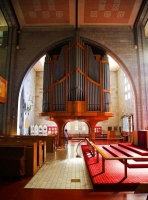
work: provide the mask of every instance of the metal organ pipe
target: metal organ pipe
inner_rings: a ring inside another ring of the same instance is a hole
[[[102,64],[103,80],[103,89],[105,90],[109,90],[110,86],[110,80],[109,71],[109,67],[107,55],[106,54],[103,58],[103,61],[107,61]],[[105,112],[109,112],[110,97],[110,93],[108,92],[103,92],[103,111]]]
[[[77,34],[75,36],[67,46],[63,46],[57,60],[52,60],[52,62],[45,62],[44,69],[44,74],[43,91],[44,89],[43,98],[43,112],[62,111],[66,111],[67,105],[72,105],[70,101],[76,102],[77,106],[85,105],[84,107],[85,111],[109,112],[110,94],[110,80],[109,67],[107,55],[104,55],[102,58],[100,55],[96,56],[90,46],[85,44],[84,40]],[[50,61],[50,57],[47,53],[46,57],[46,61]],[[50,101],[50,96],[52,97],[51,102]],[[50,110],[50,103],[51,107],[52,110]],[[53,76],[53,82],[51,81]]]
[[[49,112],[50,110],[50,92],[49,94],[50,86],[50,78],[49,80],[50,74],[50,63],[48,61],[50,60],[50,56],[47,54],[45,58],[44,71],[43,86],[43,91],[45,91],[43,94],[43,101],[42,110],[45,112]]]

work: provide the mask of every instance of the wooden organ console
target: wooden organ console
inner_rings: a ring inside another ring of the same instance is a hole
[[[94,54],[90,45],[87,45],[83,39],[76,33],[75,37],[70,41],[68,45],[64,45],[61,49],[59,55],[53,55],[51,56],[49,52],[46,55],[44,67],[43,94],[43,104],[41,116],[49,116],[55,121],[63,118],[67,120],[77,119],[87,121],[92,120],[103,121],[114,115],[110,110],[110,75],[108,57],[104,52],[104,55]]]

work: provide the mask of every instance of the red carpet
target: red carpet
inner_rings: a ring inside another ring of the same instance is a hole
[[[124,190],[131,191],[136,189],[139,184],[144,182],[148,182],[148,169],[146,168],[127,168],[127,178],[124,178],[124,166],[120,161],[116,160],[106,160],[105,163],[105,173],[102,173],[102,160],[100,155],[99,158],[99,163],[96,162],[96,157],[92,157],[92,156],[87,145],[81,145],[84,158],[88,168],[94,189],[99,190],[105,190],[109,191],[118,190],[122,191]],[[110,152],[107,153],[111,156]]]

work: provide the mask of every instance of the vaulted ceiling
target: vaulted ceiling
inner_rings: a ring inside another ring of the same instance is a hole
[[[21,27],[26,26],[62,26],[66,25],[77,27],[81,26],[107,25],[116,25],[129,26],[133,26],[141,5],[143,0],[11,0],[15,12]]]

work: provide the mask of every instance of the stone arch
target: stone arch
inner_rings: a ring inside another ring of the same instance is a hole
[[[17,101],[22,81],[25,75],[33,66],[39,59],[42,56],[48,51],[52,49],[58,44],[59,45],[63,43],[65,40],[65,42],[71,39],[72,37],[74,32],[73,32],[69,35],[72,35],[67,37],[66,35],[65,37],[61,36],[60,37],[48,42],[49,43],[45,43],[40,47],[42,48],[37,48],[32,56],[28,55],[30,51],[25,52],[28,54],[26,56],[28,59],[27,63],[23,63],[23,66],[21,65],[22,70],[21,68],[20,72],[16,70],[16,74],[19,73],[17,84],[15,81],[15,91],[16,91],[14,99]],[[83,37],[85,41],[90,42],[91,44],[101,48],[106,51],[107,55],[108,54],[115,59],[115,61],[119,64],[121,68],[123,68],[126,73],[128,76],[132,84],[132,86],[134,90],[135,98],[136,96],[136,91],[133,79],[132,78],[128,69],[122,60],[123,60],[122,55],[119,56],[118,54],[115,54],[113,50],[114,50],[108,43],[104,43],[100,40],[102,39],[96,41],[96,39],[94,38]],[[21,54],[20,58],[18,53],[17,65],[18,65],[22,55]],[[80,35],[81,37],[81,33],[80,31]],[[19,70],[19,67],[18,68]],[[17,110],[16,111],[17,113]]]
[[[16,70],[16,74],[19,76],[17,78],[19,79],[15,85],[16,91],[19,91],[22,81],[26,74],[43,55],[48,51],[52,49],[56,46],[63,43],[65,40],[65,42],[69,40],[72,36],[70,38],[70,36],[66,38],[61,36],[61,37],[54,39],[51,43],[47,43],[41,46],[41,48],[36,49],[33,56],[30,56],[30,51],[28,51],[27,62],[27,63],[20,64],[21,66],[21,70],[19,71]],[[103,43],[101,39],[97,41],[93,38],[91,36],[91,39],[89,38],[84,37],[84,40],[91,43],[91,44],[96,46],[97,47],[101,47],[104,51],[105,49],[106,53],[110,55],[119,65],[122,68],[129,78],[133,87],[135,94],[136,97],[136,91],[133,79],[128,69],[128,66],[123,62],[124,58],[121,54],[113,53],[115,52],[114,50],[109,43]],[[18,53],[18,55],[17,64],[15,65],[19,66],[19,60],[21,57],[20,58]],[[80,35],[81,37],[81,33],[80,31]],[[25,53],[27,53],[26,51]],[[18,68],[19,70],[19,67]]]
[[[15,82],[13,88],[15,88],[14,92],[13,93],[13,101],[11,106],[13,106],[13,112],[14,116],[17,116],[18,108],[18,104],[19,94],[23,80],[26,75],[34,65],[44,54],[51,49],[57,44],[63,43],[65,40],[65,42],[70,39],[68,38],[70,37],[64,38],[61,35],[61,38],[53,40],[50,45],[50,43],[48,43],[43,45],[42,48],[38,49],[38,52],[36,49],[36,54],[33,54],[33,56],[30,56],[29,52],[27,50],[27,58],[28,62],[27,64],[23,62],[22,64],[21,58],[23,55],[20,56],[20,54],[18,51],[16,60],[17,58],[16,66],[22,66],[20,67],[16,67],[15,72],[14,78],[15,77],[17,77],[17,82],[15,78]],[[10,131],[12,135],[13,134],[17,132],[17,117],[13,122],[12,126]],[[19,63],[20,60],[20,65]],[[21,44],[20,45],[21,47]],[[21,51],[21,48],[20,49]],[[24,53],[25,55],[25,52]]]
[[[112,48],[110,44],[106,43],[104,43],[102,44],[100,40],[99,42],[91,39],[86,38],[88,39],[84,39],[84,40],[97,47],[101,47],[104,51],[114,59],[123,70],[128,77],[131,83],[131,84],[133,87],[135,95],[136,97],[136,91],[135,84],[133,80],[133,76],[132,78],[130,71],[129,72],[128,68],[124,62],[123,63],[124,58],[121,54],[115,53],[113,52],[115,52],[113,48]]]
[[[36,52],[34,52],[33,56],[30,56],[30,51],[26,52],[28,55],[26,55],[27,59],[28,60],[26,64],[24,63],[22,63],[18,60],[22,58],[21,57],[20,58],[18,53],[17,65],[16,63],[17,66],[21,65],[21,70],[19,71],[20,70],[16,71],[18,70],[14,71],[18,74],[18,77],[16,77],[20,80],[17,81],[17,85],[15,85],[17,89],[18,92],[23,80],[25,76],[35,64],[42,56],[46,54],[46,52],[54,48],[57,44],[57,43],[59,44],[64,42],[65,40],[65,42],[70,39],[69,38],[63,39],[64,38],[59,38],[58,40],[56,39],[51,42],[51,43],[44,44],[40,49],[36,50]],[[18,63],[20,62],[21,64]],[[19,66],[18,69],[20,68]],[[22,54],[21,56],[23,56]]]
[[[82,139],[86,138],[90,138],[90,135],[91,127],[88,121],[86,120],[74,119],[70,120],[67,120],[63,125],[64,130],[63,131],[65,130],[65,127],[68,131],[68,133],[71,138],[79,139],[83,140]],[[74,130],[75,124],[74,125],[75,121],[76,120],[78,121],[78,130]],[[81,127],[82,129],[82,124],[80,123],[84,123],[86,128],[86,130],[85,131],[80,129]],[[70,123],[70,131],[68,128],[68,123]]]

